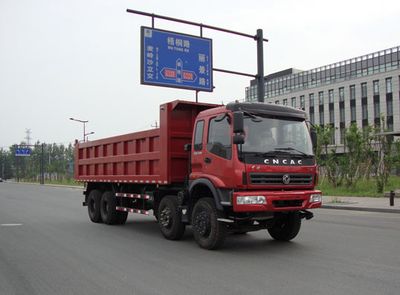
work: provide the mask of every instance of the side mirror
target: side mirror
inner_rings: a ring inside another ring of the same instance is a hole
[[[189,144],[185,144],[184,147],[184,151],[188,151],[187,152],[191,151],[191,146],[193,145]]]
[[[310,132],[311,139],[313,147],[316,147],[317,145],[317,133],[315,129],[311,129]]]
[[[245,140],[244,140],[245,138],[243,134],[235,134],[233,137],[233,143],[236,144],[244,144]]]
[[[244,133],[244,113],[239,111],[233,113],[233,133]]]

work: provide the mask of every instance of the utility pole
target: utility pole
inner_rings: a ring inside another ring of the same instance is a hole
[[[262,29],[258,29],[257,32],[256,38],[257,44],[257,66],[258,70],[257,77],[257,93],[258,93],[257,97],[257,101],[260,102],[264,102],[265,89],[264,80],[264,69],[263,48],[263,33]]]
[[[30,144],[31,140],[31,129],[29,129],[27,128],[25,132],[26,134],[25,141],[26,139],[26,145],[28,146],[32,145]]]
[[[41,146],[41,152],[40,169],[40,184],[43,185],[44,185],[44,143],[42,143]]]

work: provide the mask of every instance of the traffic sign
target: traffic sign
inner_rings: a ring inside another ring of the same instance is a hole
[[[141,27],[141,83],[151,85],[180,88],[212,92],[213,90],[212,55],[212,40],[207,38],[202,38],[190,35],[162,30],[146,27]]]
[[[30,156],[31,154],[31,149],[29,148],[17,148],[15,151],[15,156]]]

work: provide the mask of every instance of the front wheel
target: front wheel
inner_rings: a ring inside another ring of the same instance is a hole
[[[279,215],[275,217],[276,219],[275,223],[272,228],[269,228],[268,231],[272,238],[279,241],[289,241],[296,237],[300,230],[301,224],[301,219],[298,212],[290,212],[290,213]]]
[[[185,226],[182,222],[181,217],[178,206],[178,201],[176,196],[165,196],[161,201],[159,205],[158,210],[157,218],[160,230],[165,238],[171,240],[177,240],[181,239],[185,231]]]
[[[211,198],[202,198],[195,204],[192,215],[192,222],[194,238],[200,247],[211,250],[212,249],[216,249],[222,246],[223,243],[227,234],[227,230],[225,225],[217,220],[218,214],[215,204],[214,200]]]

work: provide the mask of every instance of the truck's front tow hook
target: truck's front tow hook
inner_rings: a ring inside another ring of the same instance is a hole
[[[309,219],[313,218],[314,214],[312,212],[305,210],[300,212],[300,217],[301,219],[305,218],[307,220],[311,220]]]

